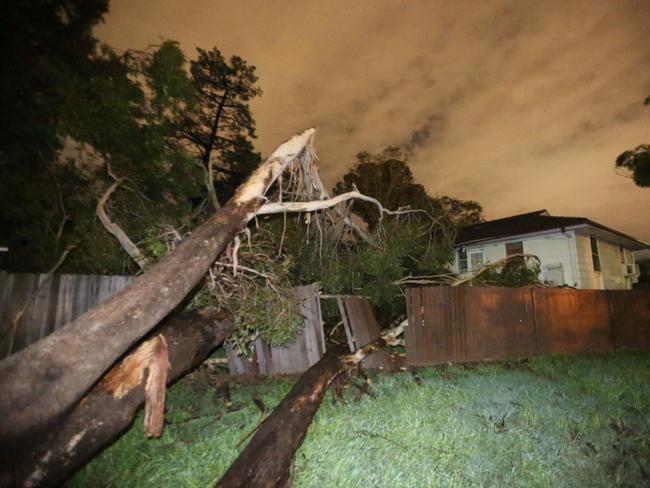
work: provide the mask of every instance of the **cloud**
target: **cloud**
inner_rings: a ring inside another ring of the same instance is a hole
[[[641,103],[650,92],[650,3],[645,0],[579,0],[460,2],[431,1],[391,2],[306,1],[278,3],[222,1],[184,2],[179,0],[142,3],[114,0],[106,24],[97,31],[102,38],[121,48],[145,46],[161,37],[177,39],[190,56],[195,46],[218,46],[226,55],[238,54],[257,66],[264,96],[252,104],[258,127],[258,147],[266,153],[291,134],[314,124],[318,128],[317,145],[326,182],[333,184],[353,163],[360,150],[378,151],[389,145],[402,145],[410,152],[409,161],[417,179],[432,192],[480,201],[491,218],[543,207],[559,214],[586,216],[650,241],[647,213],[650,193],[613,174],[613,159],[625,149],[650,140],[650,112]]]

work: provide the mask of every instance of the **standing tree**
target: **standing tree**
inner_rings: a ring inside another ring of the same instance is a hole
[[[460,226],[480,222],[482,218],[482,207],[477,202],[461,200],[446,196],[440,197],[430,197],[423,185],[416,183],[414,177],[401,150],[395,147],[388,147],[383,152],[374,155],[364,151],[357,155],[358,163],[335,185],[334,193],[339,194],[357,187],[363,194],[376,198],[384,207],[394,209],[402,207],[427,211],[435,218],[446,218],[449,224]],[[359,214],[372,230],[377,224],[380,217],[376,207],[366,202],[355,203],[355,213]]]
[[[51,268],[67,244],[65,235],[75,206],[86,204],[78,193],[68,191],[68,185],[84,187],[78,171],[68,165],[54,165],[62,148],[71,105],[77,99],[81,105],[80,89],[98,70],[96,58],[97,41],[92,35],[92,27],[100,22],[108,7],[107,0],[55,0],[50,2],[31,2],[13,1],[5,5],[0,21],[1,42],[0,113],[0,209],[0,243],[9,246],[10,252],[5,259],[5,266],[19,268],[24,272]],[[77,250],[70,256],[79,256]]]
[[[183,107],[187,106],[192,90],[185,68],[185,59],[175,42],[166,42],[157,49],[141,53],[130,52],[120,55],[106,46],[99,46],[91,31],[108,8],[105,0],[13,3],[2,20],[3,73],[0,94],[2,130],[0,140],[0,242],[10,248],[4,262],[6,269],[24,272],[38,272],[52,268],[64,251],[73,248],[60,269],[70,272],[118,273],[135,270],[115,239],[97,221],[95,207],[102,194],[119,180],[104,208],[105,215],[120,225],[136,242],[144,238],[151,223],[179,225],[191,211],[191,200],[199,194],[200,173],[185,150],[172,145],[169,137]]]
[[[191,70],[192,81],[195,91],[195,97],[178,127],[178,139],[186,144],[191,150],[204,173],[204,182],[211,206],[217,209],[233,194],[234,190],[243,180],[260,162],[259,153],[254,152],[251,139],[256,137],[254,121],[250,112],[249,101],[263,92],[256,84],[258,79],[255,73],[255,68],[238,56],[233,56],[228,63],[219,50],[214,48],[209,51],[197,49],[199,55],[197,60],[191,62]]]
[[[631,150],[627,150],[617,157],[616,162],[616,168],[620,170],[621,175],[632,178],[636,185],[643,187],[650,187],[650,144],[642,144]],[[644,105],[650,105],[650,96],[644,100]]]

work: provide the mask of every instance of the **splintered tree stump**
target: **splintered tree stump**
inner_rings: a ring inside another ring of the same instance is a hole
[[[232,330],[233,325],[231,316],[212,307],[207,307],[182,316],[170,318],[156,333],[152,338],[142,343],[109,371],[100,382],[88,392],[71,412],[55,427],[50,435],[18,452],[0,452],[0,486],[18,486],[43,487],[58,486],[112,440],[131,425],[147,394],[147,387],[164,377],[171,383],[202,362],[213,349],[227,338]],[[162,426],[163,392],[157,384],[151,400],[154,409],[147,418],[148,426],[157,435]],[[168,360],[156,361],[157,356],[168,354]],[[169,371],[159,371],[162,366],[166,369],[169,364]]]

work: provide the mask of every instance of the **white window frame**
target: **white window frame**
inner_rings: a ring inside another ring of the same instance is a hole
[[[468,253],[468,263],[470,271],[474,271],[478,270],[485,265],[485,255],[484,251],[474,251]],[[480,265],[476,266],[474,265],[473,258],[474,256],[478,256],[480,255],[481,256],[480,263]]]

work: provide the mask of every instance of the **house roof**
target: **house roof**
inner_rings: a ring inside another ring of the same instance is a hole
[[[556,230],[562,231],[566,229],[581,226],[590,226],[614,235],[627,241],[631,241],[629,244],[638,249],[648,248],[648,245],[630,236],[583,217],[551,216],[547,210],[536,211],[504,218],[479,223],[461,228],[458,233],[455,244],[460,245],[485,241],[493,240],[545,231]]]

